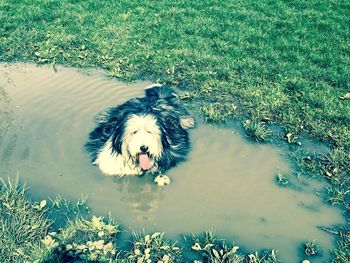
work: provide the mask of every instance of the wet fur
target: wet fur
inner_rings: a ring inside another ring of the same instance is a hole
[[[190,148],[190,143],[187,129],[194,127],[194,120],[189,114],[185,108],[180,105],[177,97],[174,93],[172,89],[161,86],[155,86],[145,90],[145,97],[132,99],[118,106],[110,108],[96,117],[97,127],[90,133],[88,142],[85,146],[91,156],[92,162],[98,165],[103,172],[109,175],[140,175],[149,172],[162,172],[185,160]],[[144,171],[137,167],[137,163],[130,154],[126,153],[125,144],[127,136],[126,131],[128,121],[137,115],[143,118],[147,115],[151,119],[155,118],[155,124],[149,124],[156,126],[159,130],[159,151],[153,160],[154,164],[150,170]],[[106,162],[103,170],[101,164],[101,157]]]

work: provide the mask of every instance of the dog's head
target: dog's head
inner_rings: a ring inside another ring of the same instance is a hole
[[[152,89],[146,90],[146,97],[133,99],[109,110],[102,120],[104,128],[102,133],[106,139],[112,138],[112,151],[122,156],[124,161],[143,172],[154,172],[160,169],[165,170],[177,164],[177,162],[184,160],[189,148],[189,142],[187,130],[194,125],[193,118],[189,116],[186,110],[177,103],[172,91],[173,90],[162,87],[157,87]]]
[[[121,146],[122,154],[127,155],[131,158],[134,164],[140,168],[145,171],[149,170],[155,165],[157,160],[161,157],[163,150],[161,139],[161,132],[160,128],[157,123],[157,119],[153,116],[149,114],[143,115],[139,115],[133,114],[126,120],[122,144]]]

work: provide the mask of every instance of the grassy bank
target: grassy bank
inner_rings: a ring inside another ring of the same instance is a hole
[[[350,211],[350,165],[350,51],[349,47],[350,31],[350,3],[346,1],[325,1],[321,0],[303,1],[177,1],[81,1],[28,1],[0,0],[0,61],[21,61],[67,65],[79,67],[96,67],[106,69],[110,76],[128,80],[147,79],[178,87],[189,93],[189,98],[200,104],[200,112],[209,121],[224,121],[231,118],[239,119],[250,137],[258,141],[282,139],[288,143],[292,151],[297,153],[300,142],[299,138],[305,137],[326,142],[332,150],[326,154],[298,153],[293,156],[303,174],[326,179],[331,185],[328,189],[327,201],[344,209],[348,216]],[[348,224],[331,231],[339,236],[337,247],[333,252],[335,262],[350,262],[350,240]],[[277,123],[284,128],[277,134],[270,132],[270,126]]]
[[[192,259],[204,260],[205,262],[260,263],[273,263],[278,261],[274,251],[260,253],[256,252],[246,255],[238,253],[239,247],[216,239],[215,235],[211,232],[206,232],[200,237],[193,236],[189,237],[186,245],[182,248],[167,240],[162,233],[158,232],[149,234],[143,233],[134,233],[128,249],[119,249],[121,243],[118,239],[119,225],[110,218],[91,216],[87,211],[86,200],[81,200],[76,203],[69,202],[59,197],[53,200],[43,200],[39,202],[31,202],[26,189],[20,186],[17,181],[1,182],[0,187],[0,262],[131,262],[161,262],[165,263],[190,261],[182,252],[190,249],[192,253]]]

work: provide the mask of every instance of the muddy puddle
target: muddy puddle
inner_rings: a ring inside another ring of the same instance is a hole
[[[333,247],[334,238],[316,226],[330,226],[344,222],[341,211],[324,204],[314,192],[323,187],[320,183],[306,180],[299,183],[301,190],[280,187],[275,184],[275,174],[291,175],[291,168],[289,162],[283,158],[279,149],[269,146],[249,143],[232,130],[201,124],[190,132],[193,148],[188,161],[171,170],[166,174],[173,180],[169,186],[161,187],[154,184],[151,176],[118,179],[103,176],[96,167],[92,166],[83,147],[90,130],[94,128],[93,117],[100,111],[110,106],[121,103],[133,97],[143,96],[143,88],[151,83],[126,84],[104,78],[100,72],[80,72],[76,69],[58,68],[57,73],[51,68],[20,64],[10,65],[0,64],[0,132],[0,162],[1,177],[15,178],[17,174],[22,181],[26,181],[32,195],[39,200],[58,194],[67,199],[76,200],[83,194],[89,195],[89,205],[95,215],[107,215],[109,211],[121,224],[130,229],[152,231],[158,230],[166,232],[168,237],[174,239],[179,238],[179,233],[197,233],[214,228],[219,236],[234,242],[247,252],[262,248],[276,248],[284,262],[297,262],[301,257],[300,243],[309,240],[316,240],[325,252],[323,257],[311,262],[328,262],[328,249]]]

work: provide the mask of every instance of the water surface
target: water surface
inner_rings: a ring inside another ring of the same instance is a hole
[[[151,176],[122,178],[104,177],[97,168],[91,165],[89,158],[83,147],[87,139],[88,133],[94,128],[93,117],[100,111],[110,106],[122,103],[131,98],[143,95],[143,89],[151,83],[141,83],[127,84],[104,78],[102,74],[94,71],[87,72],[59,67],[56,73],[52,68],[21,64],[8,65],[0,63],[0,129],[0,146],[1,176],[14,178],[18,175],[30,188],[30,192],[38,199],[52,197],[58,194],[67,199],[75,200],[83,194],[89,194],[89,204],[94,214],[105,215],[110,211],[119,222],[130,229],[152,231],[165,231],[168,237],[175,239],[179,233],[197,233],[214,228],[218,235],[236,243],[248,252],[262,248],[277,248],[285,262],[297,262],[300,254],[300,244],[304,241],[316,239],[319,244],[326,251],[333,246],[333,237],[317,229],[318,225],[330,226],[344,222],[340,211],[324,204],[314,193],[315,189],[323,186],[318,183],[307,180],[300,184],[301,191],[279,187],[275,183],[276,173],[290,175],[290,163],[282,157],[280,150],[271,146],[249,143],[233,130],[201,124],[190,133],[193,147],[188,161],[171,170],[166,174],[173,180],[169,186],[161,187],[154,184]],[[328,262],[327,251],[323,257],[311,262]]]

